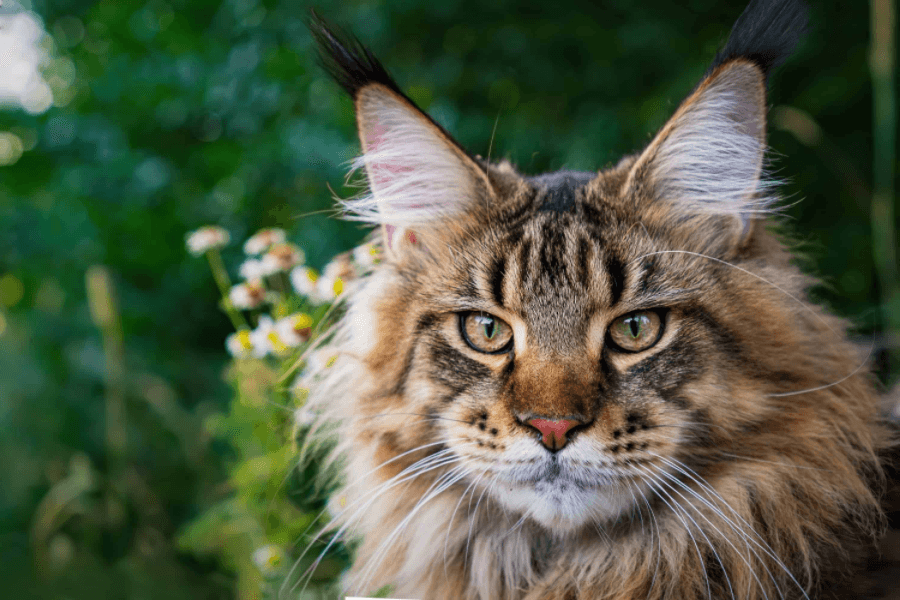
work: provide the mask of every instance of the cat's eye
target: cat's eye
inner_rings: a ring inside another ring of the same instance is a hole
[[[615,319],[608,329],[608,337],[615,349],[626,352],[640,352],[654,346],[661,336],[663,328],[663,320],[660,311],[647,310],[630,313]]]
[[[459,314],[461,335],[470,347],[479,352],[491,354],[498,354],[508,352],[512,347],[512,329],[507,323],[489,314],[480,312],[468,312]]]

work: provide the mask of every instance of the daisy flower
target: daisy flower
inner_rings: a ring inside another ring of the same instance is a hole
[[[244,245],[244,252],[248,255],[259,255],[273,245],[284,242],[286,238],[284,230],[277,228],[267,228],[260,230],[246,241]]]
[[[247,280],[259,280],[266,276],[270,275],[275,272],[269,268],[260,260],[251,258],[244,261],[239,268],[239,272],[242,277]]]
[[[255,279],[232,287],[229,293],[229,299],[231,303],[235,308],[245,310],[259,307],[265,300],[266,293],[261,281],[257,279]]]
[[[248,358],[254,355],[254,348],[251,339],[249,330],[242,330],[229,335],[226,339],[226,347],[230,354],[236,358]]]
[[[273,273],[280,271],[288,271],[294,267],[303,263],[305,259],[304,253],[295,245],[287,242],[283,242],[274,245],[263,255],[262,260],[263,267]]]
[[[295,347],[309,340],[313,320],[310,315],[303,313],[296,313],[281,319],[276,322],[274,328],[279,338],[288,346]]]
[[[293,343],[299,339],[299,334],[287,330],[287,328],[277,323],[270,317],[265,315],[260,317],[258,327],[250,333],[251,342],[253,343],[254,348],[258,348],[261,355],[271,354],[276,355],[282,355],[288,353],[291,347],[298,344]]]
[[[328,264],[323,271],[322,276],[318,279],[316,287],[317,295],[321,298],[327,301],[333,300],[343,292],[346,284],[355,278],[355,272],[350,257],[346,255],[341,255]]]
[[[333,350],[325,349],[320,349],[307,356],[304,373],[315,376],[324,370],[333,366],[337,359],[337,356]]]
[[[316,420],[317,416],[315,412],[311,410],[308,404],[302,407],[295,409],[293,415],[293,420],[295,428],[301,428],[311,426]]]
[[[296,397],[300,400],[305,400],[309,394],[310,390],[313,386],[314,382],[318,380],[324,370],[332,367],[336,362],[338,357],[333,350],[319,349],[309,354],[305,359],[305,364],[302,371],[292,384],[291,390]]]
[[[221,227],[215,226],[204,226],[190,233],[186,237],[186,245],[189,252],[195,256],[200,256],[209,250],[224,247],[230,242],[230,235],[226,230]]]
[[[381,262],[381,250],[375,243],[370,242],[359,246],[354,249],[352,255],[354,261],[362,271],[368,271]]]
[[[278,571],[284,561],[284,554],[281,549],[273,545],[266,545],[255,550],[252,558],[254,563],[263,574],[270,575]]]
[[[313,296],[317,288],[316,283],[319,278],[318,273],[313,269],[309,267],[296,267],[291,271],[290,276],[291,283],[295,291],[300,294],[307,296]]]

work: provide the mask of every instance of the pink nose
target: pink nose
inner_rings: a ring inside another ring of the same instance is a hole
[[[527,424],[536,429],[542,434],[542,444],[553,452],[562,449],[568,441],[566,434],[574,427],[583,423],[583,421],[575,419],[550,419],[538,417],[527,420]]]

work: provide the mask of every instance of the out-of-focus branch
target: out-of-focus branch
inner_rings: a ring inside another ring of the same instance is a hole
[[[114,294],[113,285],[109,271],[104,267],[96,265],[87,270],[86,276],[87,296],[92,318],[102,335],[106,365],[106,433],[108,458],[110,462],[110,473],[114,474],[113,479],[122,471],[126,450],[127,440],[126,436],[124,342],[120,318]]]
[[[874,191],[871,210],[871,222],[873,241],[873,255],[879,283],[885,329],[895,332],[900,331],[900,284],[898,280],[894,203],[895,193],[894,175],[896,154],[895,150],[897,121],[894,64],[895,44],[894,40],[895,18],[894,0],[870,0],[871,35],[869,60],[873,86],[873,173]]]

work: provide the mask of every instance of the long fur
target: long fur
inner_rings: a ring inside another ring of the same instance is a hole
[[[400,93],[368,51],[342,43],[320,22],[318,37],[342,85],[354,96],[372,196],[348,207],[369,224],[427,226],[420,241],[389,257],[347,291],[347,312],[321,352],[338,357],[312,376],[309,401],[325,422],[319,431],[336,437],[335,464],[341,464],[345,479],[331,506],[334,516],[321,535],[361,540],[344,588],[363,595],[390,584],[396,596],[439,600],[698,600],[705,598],[756,600],[836,598],[845,575],[880,531],[881,451],[892,443],[878,416],[878,396],[863,366],[866,358],[846,339],[845,324],[809,301],[804,292],[813,282],[798,271],[782,244],[766,226],[750,227],[736,237],[723,217],[765,214],[775,199],[762,168],[765,140],[765,77],[793,46],[805,9],[796,1],[753,0],[709,73],[646,150],[605,171],[528,178],[508,164],[479,164]],[[608,342],[610,325],[630,313],[657,310],[664,327],[657,341],[637,353],[621,352]],[[506,323],[514,334],[512,352],[481,354],[460,332],[467,311],[486,312]],[[534,415],[552,419],[575,417],[583,424],[563,448],[547,449],[527,422]],[[375,237],[387,244],[385,227]]]

